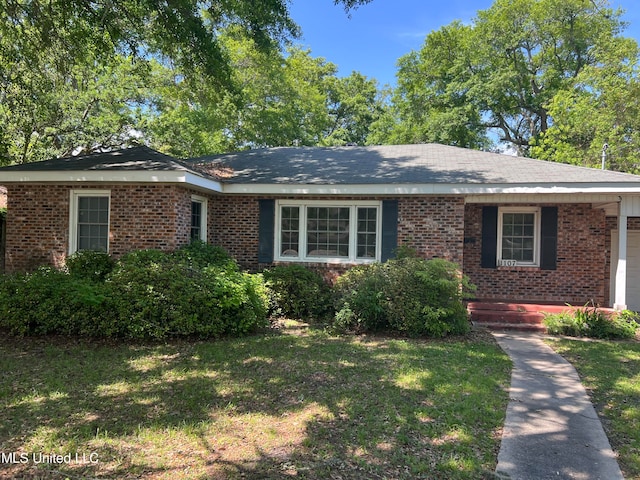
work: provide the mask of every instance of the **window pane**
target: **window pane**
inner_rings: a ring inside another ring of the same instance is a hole
[[[529,263],[534,262],[535,224],[535,213],[505,213],[502,218],[503,222],[502,231],[502,245],[501,258],[504,260],[514,260],[518,262]]]
[[[77,198],[78,206],[77,241],[77,246],[78,250],[90,250],[107,251],[108,245],[108,235],[109,231],[108,227],[109,213],[109,197],[95,196],[86,196]]]
[[[299,237],[300,223],[299,219],[300,213],[300,207],[294,206],[286,206],[281,208],[281,228],[280,233],[281,237],[280,248],[280,253],[282,256],[299,257]]]
[[[191,221],[190,240],[200,240],[202,233],[202,202],[198,201],[191,201]]]
[[[369,208],[370,207],[364,208],[357,208],[358,219],[357,234],[357,258],[375,258],[376,252],[377,212],[377,208],[373,207]]]
[[[350,211],[350,207],[307,207],[307,255],[314,257],[349,257],[349,231]]]

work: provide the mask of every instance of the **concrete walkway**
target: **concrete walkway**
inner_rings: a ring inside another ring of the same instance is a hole
[[[510,396],[496,471],[498,478],[517,480],[571,479],[588,480],[619,480],[623,477],[599,419],[573,366],[547,346],[538,334],[515,332],[493,332],[500,346],[510,357],[514,364],[511,381]]]

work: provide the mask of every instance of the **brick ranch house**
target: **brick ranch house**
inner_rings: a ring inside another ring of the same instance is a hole
[[[8,189],[6,271],[26,271],[42,264],[62,265],[67,255],[81,249],[102,249],[117,257],[133,249],[172,250],[196,237],[226,248],[244,268],[255,270],[278,263],[299,262],[337,274],[354,264],[389,259],[400,244],[412,247],[424,258],[442,257],[457,263],[475,285],[480,300],[583,304],[592,300],[600,305],[640,310],[640,176],[592,169],[433,144],[395,146],[261,149],[181,161],[144,147],[0,168],[0,183]]]

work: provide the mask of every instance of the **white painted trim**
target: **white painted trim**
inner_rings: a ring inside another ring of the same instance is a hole
[[[221,182],[216,181],[199,176],[191,173],[187,173],[184,178],[184,183],[194,187],[213,192],[219,193],[223,192],[223,186]]]
[[[275,224],[274,259],[279,262],[297,262],[342,264],[369,263],[380,260],[381,256],[382,228],[382,201],[370,201],[311,200],[276,200]],[[350,208],[349,223],[349,257],[313,257],[305,255],[307,248],[306,224],[307,220],[307,207],[321,207]],[[376,227],[376,247],[375,258],[357,258],[357,210],[361,207],[373,207],[377,208]],[[281,207],[300,207],[299,216],[299,233],[300,237],[299,250],[299,255],[295,257],[281,255]]]
[[[541,195],[558,194],[566,195],[571,194],[640,194],[640,183],[634,183],[597,184],[592,183],[523,185],[500,184],[378,184],[315,185],[230,183],[224,184],[222,192],[228,194],[295,195],[395,195],[399,196],[408,195],[462,195],[537,194]]]
[[[221,183],[189,172],[181,171],[154,171],[94,170],[92,171],[9,171],[0,173],[0,184],[9,183],[108,183],[173,183],[182,184],[213,192],[223,192],[223,187]]]
[[[617,205],[620,201],[620,195],[612,194],[596,194],[584,193],[582,194],[508,194],[471,195],[465,196],[465,203],[469,204],[488,203],[496,204],[505,203],[543,203],[564,204],[587,203],[593,203],[595,208],[604,208],[608,204],[615,204],[617,213]]]
[[[107,251],[109,253],[110,243],[111,198],[111,190],[85,189],[70,189],[70,195],[69,218],[68,228],[69,234],[68,251],[69,255],[76,253],[78,249],[78,241],[77,237],[78,233],[78,199],[81,197],[108,197],[109,205],[108,219],[107,223],[108,227],[107,242]]]
[[[191,195],[191,202],[196,202],[201,204],[201,223],[200,240],[204,242],[208,242],[208,199],[202,196],[193,194],[195,195]]]
[[[503,215],[507,213],[534,213],[534,242],[533,251],[534,257],[532,262],[517,262],[512,266],[517,267],[540,267],[540,253],[541,219],[541,211],[539,207],[499,207],[498,212],[498,224],[497,247],[497,253],[496,260],[498,266],[501,266],[502,256],[502,247],[503,237],[502,233],[503,229]]]
[[[396,184],[392,183],[370,184],[269,184],[221,182],[206,178],[190,171],[91,170],[87,171],[6,171],[0,173],[0,184],[13,183],[177,183],[212,192],[234,194],[284,195],[463,195],[542,194],[546,195],[553,194],[565,195],[570,194],[640,195],[640,182],[610,182],[596,183],[584,182],[573,183],[569,182],[559,183],[519,184],[500,183],[492,184]]]
[[[627,215],[624,214],[627,208],[627,202],[623,199],[620,206],[620,213],[618,216],[618,236],[617,263],[615,267],[614,309],[619,310],[623,310],[627,309],[627,303],[626,299],[627,289],[627,259],[628,253],[627,248],[628,238]]]

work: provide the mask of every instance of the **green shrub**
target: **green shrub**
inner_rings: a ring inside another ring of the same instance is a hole
[[[173,253],[173,257],[179,262],[191,268],[198,269],[203,269],[212,265],[224,265],[228,263],[235,263],[235,260],[221,247],[212,245],[202,241],[197,240],[180,248]]]
[[[620,312],[612,318],[615,328],[620,334],[621,338],[634,338],[640,328],[640,313],[628,310],[625,310]]]
[[[334,287],[336,302],[336,312],[333,324],[338,330],[352,331],[356,333],[389,329],[390,325],[388,319],[386,292],[387,279],[384,264],[374,263],[354,267],[339,278]]]
[[[327,315],[332,309],[331,290],[320,274],[300,265],[294,264],[275,266],[262,272],[268,288],[270,300],[270,311],[272,315],[294,318],[307,318],[320,319]]]
[[[147,251],[134,253],[123,257],[106,281],[119,323],[115,333],[119,335],[134,338],[162,338],[168,336],[186,336],[217,337],[227,334],[245,334],[266,324],[266,297],[261,277],[240,272],[234,262],[228,262],[221,266],[209,266],[202,269],[195,269],[167,254],[158,254]]]
[[[549,334],[606,339],[616,339],[633,338],[640,326],[638,314],[628,311],[618,312],[608,315],[597,307],[586,307],[570,312],[564,312],[557,314],[550,314],[545,316],[544,323]]]
[[[171,262],[171,256],[169,253],[153,249],[146,249],[144,250],[137,250],[131,251],[122,256],[116,263],[114,270],[125,268],[139,267],[144,268],[151,265],[159,265]]]
[[[51,268],[42,268],[32,274],[13,275],[0,278],[0,327],[14,335],[45,334],[49,333],[144,339],[157,339],[174,336],[218,337],[222,335],[243,335],[267,324],[267,296],[262,276],[244,273],[227,257],[215,252],[217,266],[202,258],[214,258],[208,253],[200,255],[197,262],[192,258],[150,250],[132,252],[122,257],[108,274],[103,272],[105,256],[81,253],[70,261],[65,272]],[[202,268],[193,268],[205,263],[209,266]]]
[[[111,256],[107,252],[103,252],[84,250],[86,251],[80,251],[70,256],[66,260],[66,267],[69,274],[73,277],[99,282],[104,281],[107,275],[113,270],[115,263]]]
[[[86,335],[94,332],[94,325],[99,322],[104,312],[107,299],[99,285],[91,281],[74,277],[62,271],[43,267],[30,274],[20,274],[3,277],[0,283],[0,326],[6,328],[9,333],[15,335],[52,334]]]
[[[469,327],[467,312],[463,302],[464,297],[473,289],[467,279],[461,275],[456,264],[440,259],[426,260],[408,256],[381,264],[372,264],[355,267],[338,279],[335,288],[337,301],[335,323],[337,327],[355,331],[393,330],[417,336],[422,335],[438,337],[454,334],[462,334],[468,331]]]
[[[547,330],[547,333],[554,335],[582,336],[585,329],[584,323],[582,317],[578,317],[571,312],[564,312],[553,314],[545,314],[543,322]]]

